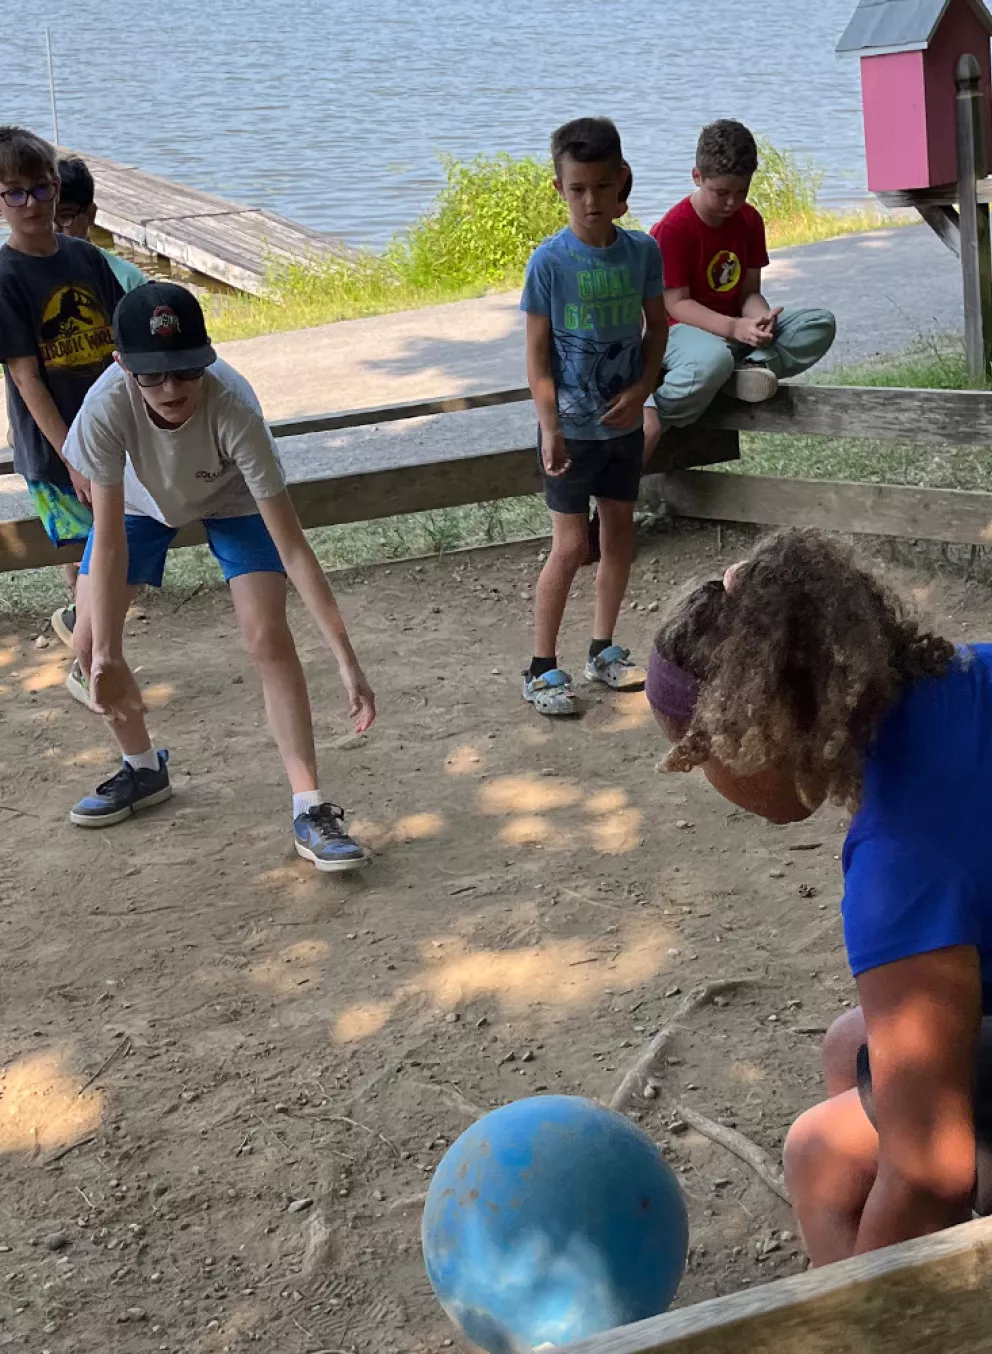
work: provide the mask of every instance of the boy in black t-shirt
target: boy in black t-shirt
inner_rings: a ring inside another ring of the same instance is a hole
[[[68,429],[91,385],[112,361],[111,319],[123,291],[102,253],[88,242],[56,233],[55,218],[59,186],[55,148],[25,129],[0,125],[0,212],[10,229],[10,240],[0,248],[0,360],[4,368],[15,470],[24,477],[49,539],[57,546],[87,539],[92,524],[88,482],[65,462],[61,453]],[[70,605],[55,613],[53,624],[62,639],[70,642],[76,614]],[[71,693],[88,704],[84,681],[74,667],[68,682]],[[66,566],[70,585],[74,585],[76,566]]]

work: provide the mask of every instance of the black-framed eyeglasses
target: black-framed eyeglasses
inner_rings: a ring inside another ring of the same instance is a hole
[[[133,374],[138,385],[143,388],[150,388],[161,386],[170,377],[181,382],[193,382],[202,379],[206,369],[201,367],[164,372]]]
[[[8,206],[15,208],[23,208],[32,197],[37,203],[47,203],[52,201],[58,196],[58,185],[50,182],[33,185],[28,188],[13,188],[0,192],[0,196]]]
[[[60,205],[56,210],[55,218],[57,225],[64,226],[71,224],[77,217],[83,213],[86,209],[81,207],[70,206],[64,208]]]

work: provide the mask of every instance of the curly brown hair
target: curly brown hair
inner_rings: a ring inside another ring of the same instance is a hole
[[[956,652],[952,643],[921,628],[898,597],[858,562],[851,550],[813,530],[787,530],[764,541],[741,568],[728,594],[722,580],[706,581],[676,603],[658,633],[655,646],[661,656],[698,678],[703,684],[693,718],[666,759],[666,770],[688,771],[714,757],[743,777],[776,765],[790,766],[801,801],[813,809],[826,799],[855,811],[860,801],[864,757],[883,719],[909,681],[945,674]]]
[[[703,179],[709,179],[730,176],[749,178],[756,172],[758,164],[758,151],[754,136],[745,125],[737,121],[725,119],[714,122],[703,128],[698,140],[696,154],[696,167]]]

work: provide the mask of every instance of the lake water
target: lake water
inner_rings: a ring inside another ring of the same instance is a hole
[[[575,115],[604,114],[616,119],[636,177],[632,209],[648,225],[688,189],[695,142],[701,124],[719,116],[737,116],[777,144],[814,159],[826,171],[822,198],[829,204],[850,201],[866,193],[857,61],[836,59],[833,51],[856,0],[769,0],[748,6],[739,0],[433,0],[373,0],[365,6],[346,0],[170,0],[165,6],[118,0],[2,0],[0,122],[21,122],[52,136],[43,27],[51,26],[62,143],[284,214],[357,243],[380,245],[425,209],[442,180],[438,152],[468,159],[479,152],[544,155],[552,128]]]

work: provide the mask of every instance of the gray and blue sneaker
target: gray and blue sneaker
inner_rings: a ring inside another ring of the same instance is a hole
[[[167,801],[173,794],[167,769],[168,755],[166,751],[158,750],[159,765],[157,770],[133,769],[126,761],[115,776],[98,786],[94,794],[84,797],[70,811],[70,821],[75,825],[86,828],[104,828],[119,823],[135,813]]]
[[[343,828],[344,811],[332,803],[323,803],[298,816],[294,821],[295,849],[300,856],[310,861],[322,872],[343,872],[362,867],[368,860],[365,850],[349,836]]]
[[[552,717],[575,716],[582,713],[582,708],[568,673],[560,669],[552,669],[537,677],[532,677],[525,671],[522,692],[523,698],[541,714]]]
[[[630,651],[617,645],[611,645],[594,658],[588,658],[584,674],[587,681],[602,683],[615,690],[628,691],[644,689],[646,681],[646,671],[631,662]]]
[[[74,603],[59,608],[52,614],[50,622],[55,633],[62,643],[69,649],[73,649],[73,633],[76,620],[76,608]]]

